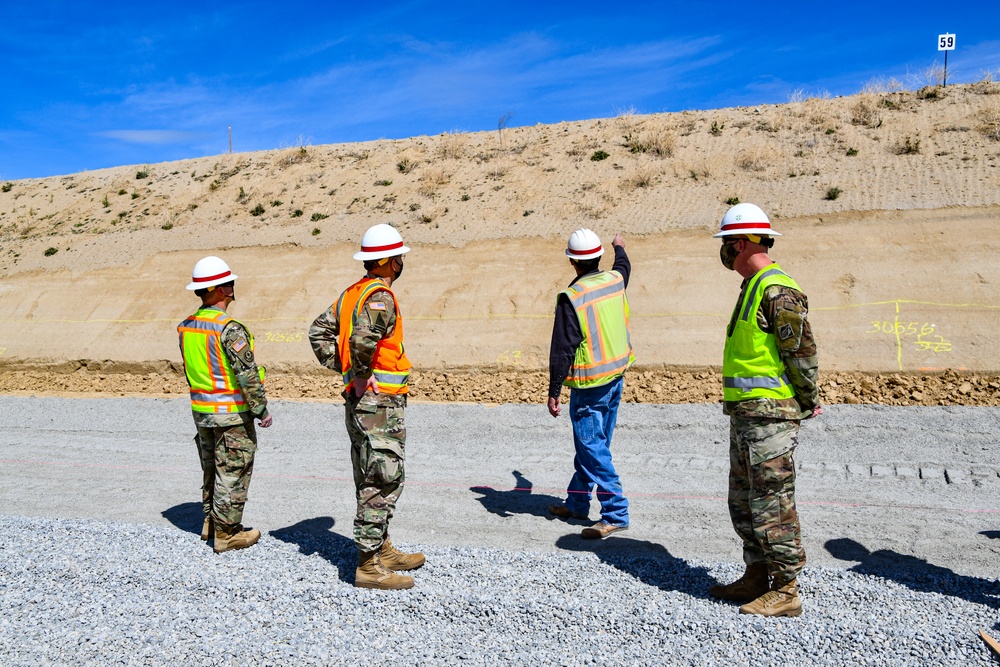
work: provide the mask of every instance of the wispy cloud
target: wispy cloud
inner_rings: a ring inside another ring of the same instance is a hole
[[[200,133],[171,130],[110,130],[94,133],[99,136],[115,139],[129,143],[145,145],[160,145],[189,143],[193,140],[200,138]]]
[[[913,11],[913,21],[900,22],[891,7],[849,0],[839,11],[868,17],[845,32],[821,6],[803,5],[794,12],[746,13],[742,4],[721,0],[710,7],[721,20],[705,23],[705,3],[661,3],[645,0],[623,7],[590,1],[510,2],[501,7],[450,0],[405,0],[377,5],[284,2],[202,3],[167,12],[162,2],[136,3],[108,0],[96,22],[87,3],[54,0],[50,3],[11,3],[0,38],[0,59],[9,64],[4,97],[0,97],[0,169],[26,175],[211,154],[227,148],[227,125],[232,125],[235,151],[292,146],[300,135],[321,143],[431,134],[446,130],[493,130],[501,113],[514,111],[514,125],[610,116],[623,107],[652,112],[786,101],[794,88],[852,94],[873,76],[906,76],[926,69],[940,54],[933,50],[939,17]],[[947,28],[959,35],[959,49],[949,56],[949,83],[978,80],[984,70],[1000,71],[1000,46],[989,24],[966,12]]]
[[[472,48],[399,39],[408,46],[378,58],[340,64],[309,76],[257,86],[234,84],[220,78],[159,82],[110,92],[98,115],[108,124],[171,125],[178,129],[142,130],[109,129],[93,133],[103,138],[144,145],[188,144],[194,147],[208,141],[215,150],[229,123],[242,149],[270,148],[291,142],[299,135],[312,136],[317,143],[436,132],[454,128],[490,130],[498,113],[515,110],[517,125],[612,114],[615,108],[631,105],[649,111],[646,101],[687,83],[699,71],[713,66],[731,54],[715,48],[720,40],[710,37],[684,42],[664,41],[575,51],[562,42],[528,33],[493,44]]]
[[[288,52],[278,58],[282,62],[287,63],[294,62],[305,59],[324,53],[341,45],[348,41],[346,37],[342,37],[336,39],[328,40],[315,44],[308,45]]]
[[[342,65],[287,84],[283,99],[326,100],[324,125],[361,126],[401,118],[438,118],[441,124],[431,132],[449,126],[457,116],[469,119],[470,111],[481,110],[488,118],[504,109],[516,107],[519,122],[610,112],[618,105],[637,104],[685,83],[697,71],[717,64],[732,54],[715,48],[720,38],[710,37],[687,41],[662,41],[574,52],[562,43],[534,34],[526,34],[495,44],[467,50],[440,45],[432,54],[424,50],[420,59],[409,60],[409,52],[397,53],[380,60]]]
[[[956,72],[962,80],[973,81],[980,79],[985,72],[993,72],[995,79],[1000,68],[1000,41],[992,40],[974,44],[963,51],[956,51],[950,60],[949,69]]]

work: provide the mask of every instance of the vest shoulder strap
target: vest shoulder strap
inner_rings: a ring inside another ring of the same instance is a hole
[[[355,305],[353,316],[355,318],[360,315],[361,309],[370,296],[379,291],[387,291],[391,296],[395,305],[395,296],[390,287],[380,280],[373,280],[364,286]]]
[[[740,318],[743,321],[748,321],[752,309],[757,300],[757,293],[772,284],[794,284],[794,281],[776,265],[760,273],[752,279],[744,295]]]
[[[608,271],[589,275],[582,278],[568,288],[562,291],[561,294],[566,294],[574,307],[578,309],[587,303],[591,302],[619,291],[624,291],[623,278],[617,271]]]

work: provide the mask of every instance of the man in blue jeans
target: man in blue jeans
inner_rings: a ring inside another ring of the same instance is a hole
[[[560,394],[562,385],[571,387],[570,410],[575,444],[574,473],[569,484],[565,504],[551,506],[548,511],[557,517],[584,519],[588,517],[591,494],[594,489],[601,504],[601,521],[583,530],[581,536],[586,539],[600,539],[629,527],[628,503],[611,459],[610,445],[622,393],[624,373],[634,361],[629,329],[629,307],[625,291],[631,268],[620,232],[613,240],[615,260],[611,271],[600,271],[599,262],[604,250],[597,235],[589,229],[581,229],[571,234],[566,252],[577,275],[570,285],[558,294],[550,351],[548,409],[553,418],[561,415]]]

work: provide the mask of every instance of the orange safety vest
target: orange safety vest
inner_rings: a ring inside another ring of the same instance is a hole
[[[356,320],[369,297],[377,291],[384,290],[390,293],[396,306],[396,323],[392,335],[379,341],[371,365],[371,369],[381,393],[396,395],[408,393],[409,372],[412,366],[403,349],[403,322],[398,302],[390,288],[379,278],[364,277],[342,293],[336,305],[336,310],[340,324],[338,347],[345,386],[352,382],[354,375],[351,365],[350,340]]]
[[[239,322],[218,308],[204,307],[178,325],[179,342],[190,392],[192,411],[203,413],[240,413],[248,409],[232,368],[222,348],[221,335],[225,326],[231,322]],[[254,344],[252,335],[249,343],[252,351]]]

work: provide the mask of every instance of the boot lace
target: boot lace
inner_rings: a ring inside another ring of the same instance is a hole
[[[767,592],[759,598],[760,603],[762,607],[767,608],[776,604],[782,601],[785,596],[782,592],[772,590]]]

